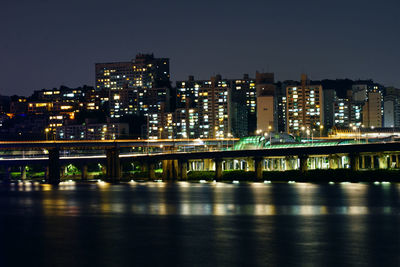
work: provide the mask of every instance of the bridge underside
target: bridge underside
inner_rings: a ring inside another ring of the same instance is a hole
[[[118,149],[113,148],[106,151],[106,156],[76,158],[60,157],[59,150],[49,150],[49,158],[33,159],[26,158],[11,160],[0,160],[5,179],[9,179],[12,168],[19,167],[20,173],[20,179],[27,179],[25,166],[34,165],[40,165],[44,168],[46,183],[58,184],[65,173],[66,167],[72,164],[80,170],[81,180],[89,179],[88,165],[98,165],[100,176],[112,182],[119,182],[123,176],[127,176],[126,166],[131,166],[132,170],[139,169],[145,174],[147,179],[154,180],[159,177],[165,180],[187,180],[189,171],[211,171],[215,173],[214,179],[218,181],[223,178],[223,171],[234,170],[250,171],[254,173],[255,178],[259,180],[263,179],[263,171],[279,171],[298,170],[302,172],[318,169],[350,169],[354,171],[374,169],[400,169],[400,151],[369,152],[308,155],[262,156],[232,156],[228,155],[211,158],[190,158],[189,152],[183,158],[180,153],[178,159],[169,157],[164,158],[159,155],[155,157],[150,155],[140,156],[134,155],[130,156],[118,154]],[[162,176],[156,174],[157,169],[162,170]]]

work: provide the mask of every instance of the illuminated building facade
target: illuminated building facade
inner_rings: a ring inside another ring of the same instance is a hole
[[[319,131],[320,127],[324,125],[323,118],[323,93],[321,85],[310,85],[307,79],[307,76],[303,74],[301,80],[301,86],[286,86],[286,103],[287,107],[286,111],[287,117],[287,133],[300,133],[303,129],[308,129],[311,131]]]
[[[342,128],[349,127],[350,123],[350,103],[348,99],[346,98],[337,98],[336,96],[334,104],[334,125],[337,127]]]
[[[220,74],[211,78],[203,88],[200,88],[199,95],[199,116],[200,138],[224,138],[231,134],[231,124],[229,116],[231,106],[230,105],[231,98],[230,97],[231,92],[228,80],[222,80]]]
[[[235,124],[231,127],[233,127],[234,135],[237,137],[247,136],[250,134],[254,134],[257,128],[257,84],[255,79],[249,78],[249,74],[244,74],[243,78],[234,80],[232,82],[233,95],[232,100],[235,104],[237,114],[236,115],[237,118]],[[244,99],[246,106],[246,111],[241,110],[240,106]],[[246,130],[242,124],[247,123]],[[259,73],[257,71],[256,76],[258,77]],[[245,121],[241,119],[247,120]]]
[[[335,111],[334,111],[336,103],[335,102],[337,98],[336,93],[334,89],[324,89],[323,91],[323,95],[324,101],[323,99],[324,106],[323,104],[324,112],[323,110],[324,116],[324,126],[327,130],[328,129],[332,128],[335,123],[334,120],[335,115]]]
[[[199,121],[199,114],[197,110],[197,108],[191,108],[189,109],[179,108],[175,110],[174,115],[173,122],[174,120],[174,130],[176,134],[176,138],[181,139],[179,138],[183,139],[187,138],[194,139],[199,137],[199,129],[198,125]]]
[[[379,91],[371,91],[373,92],[368,92],[368,97],[366,102],[364,103],[362,113],[362,117],[363,125],[366,127],[382,127],[382,93]]]
[[[220,138],[232,136],[241,137],[249,135],[249,128],[256,128],[256,85],[255,80],[250,78],[246,73],[242,79],[222,79],[219,74],[209,80],[195,80],[193,76],[189,76],[188,81],[179,81],[176,83],[177,87],[177,108],[186,110],[184,114],[190,114],[190,110],[193,110],[193,114],[199,114],[191,116],[195,121],[198,116],[198,121],[195,125],[199,130],[190,130],[191,133],[185,133],[188,135],[200,138]]]
[[[274,84],[274,73],[262,73],[256,72],[256,112],[257,126],[256,128],[258,132],[256,133],[265,132],[271,132],[277,130],[277,112],[278,98],[276,87]]]
[[[274,124],[275,118],[275,105],[274,101],[275,99],[273,95],[261,95],[257,97],[257,127],[258,131],[265,133],[266,132],[270,132],[275,130]]]
[[[57,139],[62,140],[110,140],[119,139],[123,138],[127,136],[129,132],[129,125],[125,123],[106,123],[102,124],[93,124],[73,125],[69,125],[65,126],[57,127],[56,132]]]
[[[384,119],[383,117],[384,123],[383,127],[400,127],[400,89],[397,89],[392,87],[388,87],[385,91],[384,102]]]
[[[169,58],[155,58],[153,54],[138,54],[135,59],[130,62],[100,63],[95,63],[96,81],[96,90],[109,90],[109,112],[111,118],[118,118],[126,114],[136,114],[141,111],[141,105],[147,105],[139,99],[141,96],[145,97],[146,89],[155,88],[163,88],[170,89]]]

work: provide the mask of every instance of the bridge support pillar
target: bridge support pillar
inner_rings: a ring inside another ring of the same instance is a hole
[[[349,155],[350,163],[350,167],[352,171],[358,171],[359,169],[360,160],[359,162],[360,157],[358,153],[350,153]]]
[[[285,169],[285,165],[284,158],[280,158],[278,159],[279,165],[279,169],[280,171],[284,171]]]
[[[375,168],[375,159],[374,161],[375,157],[374,155],[370,155],[370,168],[373,169]]]
[[[24,165],[20,167],[21,169],[21,179],[24,180],[27,178],[26,175],[26,166]]]
[[[180,172],[180,177],[178,177],[182,180],[187,180],[188,178],[187,173],[187,169],[188,161],[186,160],[179,160],[178,163],[178,168]]]
[[[268,158],[266,160],[266,169],[269,171],[273,170],[272,169],[271,164],[271,160],[272,159]]]
[[[48,174],[46,183],[52,184],[55,185],[59,184],[60,180],[60,170],[59,149],[57,148],[52,148],[48,150],[49,155],[48,166]]]
[[[180,179],[181,175],[181,167],[179,161],[175,159],[176,160],[172,160],[172,170],[173,174],[172,176],[172,180],[176,180]]]
[[[60,169],[61,167],[61,176],[67,176],[68,174],[68,166],[66,165],[61,165]]]
[[[378,158],[379,162],[379,168],[382,169],[387,169],[387,155],[383,154],[381,154],[381,156],[380,154]]]
[[[218,181],[222,179],[222,159],[218,158],[216,158],[214,159],[215,165],[215,180]]]
[[[293,157],[292,156],[289,156],[285,157],[285,170],[293,170],[295,168],[294,165],[294,161],[295,161]]]
[[[362,156],[360,156],[361,164],[361,169],[365,169],[365,157],[367,156],[364,155]]]
[[[298,156],[299,160],[299,168],[302,173],[306,172],[308,169],[308,156],[306,155],[300,155]]]
[[[148,170],[149,165],[147,161],[140,161],[140,171],[143,172],[147,172]]]
[[[151,181],[155,180],[156,176],[155,175],[155,163],[154,161],[150,161],[145,164],[142,165],[147,165],[148,167],[148,179]]]
[[[162,160],[162,176],[163,180],[168,180],[169,177],[168,172],[168,165],[169,161],[167,160]]]
[[[255,171],[255,160],[254,160],[250,158],[246,160],[247,164],[247,170],[245,171]]]
[[[162,161],[163,175],[163,180],[169,180],[173,179],[173,160],[164,160]]]
[[[81,167],[81,180],[86,181],[88,178],[88,165],[86,164],[82,164]]]
[[[255,174],[256,180],[262,180],[263,176],[263,161],[264,159],[260,157],[255,157],[254,160]]]
[[[11,181],[11,167],[9,166],[5,166],[4,169],[4,176],[3,181],[8,183],[9,182]]]
[[[203,171],[209,171],[211,169],[211,165],[212,165],[211,159],[204,159],[203,162]]]
[[[112,148],[106,150],[107,162],[107,169],[106,167],[107,175],[107,179],[112,180],[110,181],[114,183],[119,182],[119,181],[121,177],[121,169],[119,156],[119,152],[118,148]]]
[[[336,155],[331,155],[328,157],[329,165],[329,169],[337,169],[339,166],[339,160],[340,158]]]

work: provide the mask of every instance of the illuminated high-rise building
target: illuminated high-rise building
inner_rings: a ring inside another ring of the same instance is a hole
[[[231,108],[230,112],[231,126],[232,135],[236,137],[243,137],[252,134],[256,131],[257,116],[256,103],[257,105],[256,94],[256,83],[255,79],[250,78],[248,74],[244,74],[242,79],[238,79],[228,80],[230,85],[231,91]]]
[[[109,90],[109,110],[111,118],[118,118],[126,114],[136,114],[141,111],[141,99],[134,99],[146,93],[146,89],[155,88],[170,88],[169,58],[155,58],[153,54],[138,54],[135,59],[129,62],[99,63],[95,63],[96,79],[96,90],[100,90],[104,89]]]
[[[300,133],[304,129],[308,129],[311,131],[319,131],[321,126],[323,126],[323,93],[321,85],[310,85],[308,81],[307,77],[304,73],[301,77],[301,86],[286,86],[286,103],[287,107],[286,111],[287,115],[287,132],[292,133]]]
[[[219,138],[233,136],[238,137],[247,136],[249,133],[249,129],[255,129],[256,125],[256,85],[255,80],[250,78],[246,73],[242,79],[222,79],[219,74],[209,80],[195,80],[193,76],[189,76],[189,80],[177,82],[177,108],[186,110],[184,114],[190,114],[190,109],[195,110],[198,114],[198,122],[196,125],[199,131],[191,131],[199,136],[197,137],[206,138],[217,137]]]
[[[98,90],[102,89],[119,90],[126,88],[145,88],[170,87],[169,58],[155,58],[153,54],[139,54],[132,61],[126,62],[100,63],[95,63],[96,81],[96,89]]]
[[[187,138],[194,139],[199,137],[199,129],[198,125],[199,121],[199,116],[197,108],[188,108],[190,109],[183,108],[179,108],[175,110],[175,111],[173,119],[174,123],[175,137],[179,139],[183,139]]]
[[[276,131],[277,127],[277,112],[278,98],[274,81],[274,73],[262,73],[256,72],[256,96],[257,94],[256,103],[256,111],[257,131],[265,132],[269,132]]]
[[[372,91],[367,93],[367,101],[364,103],[362,111],[362,121],[364,126],[367,127],[382,127],[382,95],[380,91]]]
[[[346,98],[341,98],[335,97],[334,106],[333,111],[334,109],[334,121],[333,125],[340,128],[344,128],[349,127],[351,119],[350,114],[350,109],[351,105],[348,99]]]
[[[204,87],[200,88],[199,95],[199,116],[200,138],[221,138],[228,137],[231,133],[231,122],[229,117],[231,105],[231,91],[229,85],[229,81],[221,79],[220,74],[211,78]]]
[[[393,87],[389,87],[385,89],[384,104],[384,117],[383,126],[386,127],[400,127],[400,89],[397,89]]]

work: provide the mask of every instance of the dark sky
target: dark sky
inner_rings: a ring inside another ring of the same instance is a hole
[[[309,0],[220,1],[216,0],[158,1],[148,0],[134,1],[110,0],[106,1],[66,0],[62,1],[54,0],[0,0],[0,95],[17,94],[29,95],[36,89],[57,87],[61,85],[74,86],[85,84],[94,85],[94,62],[130,61],[138,52],[154,52],[156,57],[170,57],[171,75],[173,80],[185,79],[189,74],[201,79],[219,73],[228,78],[241,77],[244,72],[254,76],[256,70],[274,72],[277,80],[299,79],[301,71],[308,73],[311,79],[333,78],[372,79],[385,85],[400,86],[400,0],[334,0]]]

